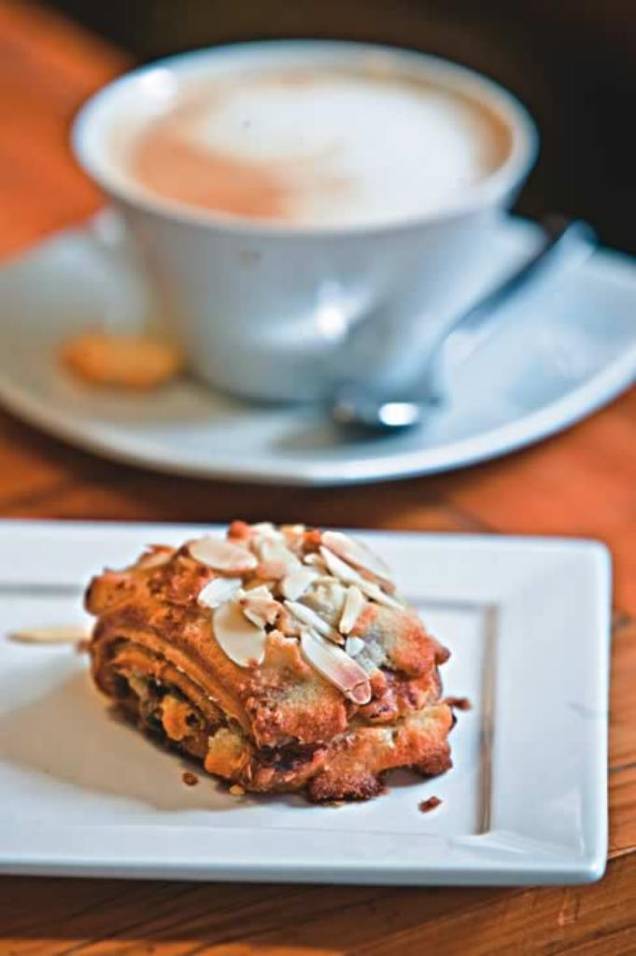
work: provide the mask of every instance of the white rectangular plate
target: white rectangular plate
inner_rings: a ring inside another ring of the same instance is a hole
[[[7,873],[103,876],[399,884],[501,884],[574,883],[598,879],[604,871],[607,847],[607,704],[609,641],[610,567],[606,549],[593,542],[555,539],[356,532],[384,555],[394,569],[400,590],[418,607],[431,630],[452,650],[452,659],[442,669],[446,694],[469,697],[473,709],[460,713],[451,737],[454,769],[428,782],[403,773],[389,779],[389,793],[367,803],[328,808],[308,805],[296,797],[232,797],[221,784],[201,774],[198,786],[186,788],[181,779],[186,765],[107,713],[106,703],[90,685],[85,658],[69,646],[26,646],[6,639],[12,631],[40,625],[75,624],[88,620],[81,608],[81,593],[89,577],[103,566],[126,566],[146,543],[177,543],[201,531],[190,526],[29,522],[0,522],[0,870]],[[444,801],[437,809],[423,815],[417,804],[433,794]]]

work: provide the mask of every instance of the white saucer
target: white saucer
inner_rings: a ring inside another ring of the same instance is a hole
[[[344,484],[439,472],[499,456],[561,430],[611,400],[634,380],[636,373],[636,266],[630,257],[600,249],[585,265],[534,288],[510,307],[496,334],[460,369],[450,375],[450,397],[421,430],[396,436],[350,440],[331,427],[319,410],[302,407],[261,407],[241,402],[186,381],[143,396],[108,393],[76,383],[59,368],[54,355],[59,342],[73,330],[96,324],[117,300],[125,312],[130,281],[105,267],[86,229],[62,232],[0,270],[0,400],[18,416],[65,440],[104,456],[170,473],[299,485]],[[532,225],[511,218],[493,238],[493,275],[503,271],[532,250],[537,238]]]

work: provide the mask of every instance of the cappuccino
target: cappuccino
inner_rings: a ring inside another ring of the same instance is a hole
[[[511,146],[508,126],[476,97],[410,75],[386,70],[373,71],[318,64],[308,67],[288,66],[241,69],[230,75],[201,77],[179,90],[168,108],[129,134],[125,165],[136,184],[153,195],[219,216],[274,221],[308,228],[376,225],[414,219],[459,203],[472,188],[498,168],[508,156]]]
[[[73,145],[81,165],[108,196],[131,243],[131,258],[136,247],[165,323],[197,376],[219,388],[253,399],[303,401],[329,399],[341,375],[355,383],[406,382],[408,354],[423,365],[420,343],[440,341],[450,317],[460,313],[482,285],[485,268],[491,268],[494,231],[525,178],[537,150],[534,126],[517,100],[484,77],[432,56],[371,45],[317,40],[256,42],[187,53],[135,71],[107,86],[83,108],[73,127]],[[387,334],[372,363],[365,361],[365,348],[348,348],[346,331],[366,325]],[[360,460],[342,470],[343,481],[364,478],[368,462]],[[302,455],[308,447],[303,437],[294,447]],[[311,480],[322,481],[319,468]]]

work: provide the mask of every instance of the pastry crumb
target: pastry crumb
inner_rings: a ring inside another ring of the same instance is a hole
[[[431,796],[426,800],[422,801],[418,806],[418,808],[421,812],[426,813],[431,811],[438,807],[442,803],[441,799],[435,796]]]
[[[183,357],[178,349],[167,343],[156,341],[141,335],[118,334],[96,330],[83,332],[67,340],[60,349],[59,358],[63,365],[76,376],[89,384],[141,390],[152,389],[172,379],[183,370]]]
[[[462,711],[467,711],[473,708],[469,699],[465,697],[446,697],[445,702],[452,708]]]
[[[190,787],[194,786],[198,784],[199,780],[198,776],[194,773],[190,771],[187,771],[182,774],[182,779],[184,784]]]
[[[246,792],[244,788],[237,784],[235,784],[229,787],[229,793],[235,796],[243,796]]]

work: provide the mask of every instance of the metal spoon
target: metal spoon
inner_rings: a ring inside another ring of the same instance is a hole
[[[592,228],[585,222],[568,220],[562,217],[552,216],[542,222],[545,238],[540,248],[523,264],[452,323],[445,331],[428,356],[426,366],[429,370],[433,367],[441,349],[453,338],[459,339],[460,360],[464,361],[483,339],[478,333],[490,325],[487,321],[497,309],[506,303],[548,267],[563,259],[571,264],[587,257],[595,245],[596,237]],[[394,432],[420,425],[438,400],[430,391],[430,384],[426,382],[430,394],[425,398],[390,395],[365,384],[342,384],[335,392],[330,404],[331,417],[337,425],[377,432]]]

